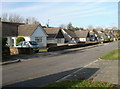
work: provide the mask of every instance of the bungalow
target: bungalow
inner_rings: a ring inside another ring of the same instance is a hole
[[[105,37],[105,34],[100,31],[101,30],[95,29],[93,31],[95,34],[95,40],[98,41],[103,41]]]
[[[80,30],[76,31],[75,32],[76,36],[78,37],[78,41],[81,42],[91,41],[90,40],[90,35],[89,31],[86,30],[82,31],[78,31]]]
[[[2,37],[7,38],[7,45],[10,46],[16,46],[16,40],[15,39],[18,35],[18,26],[21,25],[22,25],[22,23],[18,23],[6,22],[1,22],[0,26],[2,29]]]
[[[64,36],[61,30],[62,29],[60,29],[56,27],[45,27],[47,28],[43,28],[47,34],[48,35],[47,40],[47,44],[55,43],[56,44],[64,44],[65,38],[64,40]]]
[[[47,35],[45,31],[43,30],[41,25],[39,24],[22,24],[7,22],[2,22],[2,34],[4,38],[5,36],[8,40],[7,39],[8,45],[9,46],[16,46],[16,38],[19,36],[21,36],[25,38],[25,41],[34,41],[38,42],[40,47],[46,47],[46,41]]]
[[[103,41],[109,37],[103,32],[104,33],[98,33],[99,37],[99,41]]]
[[[90,32],[90,41],[95,41],[96,39],[95,33],[90,31],[89,34]]]
[[[65,42],[67,43],[68,42],[76,41],[78,38],[74,31],[69,29],[62,29],[63,34],[65,38]]]

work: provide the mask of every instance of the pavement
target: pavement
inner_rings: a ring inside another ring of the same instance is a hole
[[[118,79],[119,79],[118,75],[119,77],[118,72],[118,66],[119,68],[118,63],[120,61],[116,60],[103,60],[99,59],[85,66],[81,69],[76,71],[71,74],[68,75],[57,81],[58,82],[62,81],[75,80],[80,80],[78,79],[82,80],[80,79],[85,80],[83,79],[88,80],[97,81],[108,82],[113,84],[117,84],[117,85],[119,84]]]

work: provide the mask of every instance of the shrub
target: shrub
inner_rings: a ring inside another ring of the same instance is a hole
[[[113,38],[110,38],[110,41],[113,41]]]
[[[10,49],[7,45],[6,47],[7,42],[7,38],[0,38],[0,40],[2,43],[2,60],[3,58],[2,62],[3,61],[7,60],[7,58],[10,54]]]
[[[104,41],[110,41],[110,39],[109,38],[105,38]]]
[[[2,47],[6,46],[7,42],[7,38],[2,38]]]
[[[19,43],[26,40],[25,39],[24,37],[17,37],[16,42],[17,45]]]

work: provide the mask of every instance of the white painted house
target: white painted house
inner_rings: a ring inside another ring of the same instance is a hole
[[[2,23],[3,27],[2,32],[3,30],[3,34],[4,36],[2,37],[6,37],[8,40],[8,46],[16,46],[16,38],[19,36],[21,36],[25,38],[25,41],[34,41],[38,42],[40,47],[46,47],[47,43],[46,45],[47,37],[47,36],[46,32],[45,32],[40,24],[22,24],[16,25],[16,23],[12,23],[12,24],[8,22],[7,23],[3,24],[5,23]],[[5,34],[7,33],[8,30],[9,32],[9,34]],[[7,26],[4,26],[5,25]]]
[[[90,35],[89,31],[83,30],[84,31],[79,30],[77,31],[75,31],[75,33],[78,38],[79,42],[83,42],[90,41]]]
[[[78,38],[75,33],[74,30],[66,29],[62,29],[62,32],[65,38],[65,42],[77,41]]]

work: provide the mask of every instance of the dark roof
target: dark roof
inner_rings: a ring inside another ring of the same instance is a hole
[[[2,28],[2,36],[5,37],[12,36],[10,37],[14,36],[18,36],[18,27],[20,24],[24,24],[22,23],[17,23],[7,22],[3,22],[0,24],[0,28]]]
[[[48,36],[48,38],[55,38],[58,33],[59,29],[60,28],[54,28],[56,27],[52,28],[54,27],[50,28],[44,28],[44,29]]]
[[[22,25],[26,23],[22,23],[14,22],[8,22],[2,21],[2,24],[6,24],[17,25]]]
[[[63,29],[65,32],[73,38],[76,38],[77,36],[73,30],[67,29]]]
[[[100,33],[98,33],[98,31],[94,29],[93,32],[99,37],[101,37]]]
[[[28,36],[32,35],[32,34],[37,28],[40,24],[27,24],[23,25],[20,25],[18,28],[18,35],[21,36]]]
[[[75,31],[75,33],[77,36],[77,37],[81,38],[85,38],[89,36],[89,31]]]
[[[64,36],[61,29],[60,29],[57,35],[56,34],[56,38],[64,38]]]

